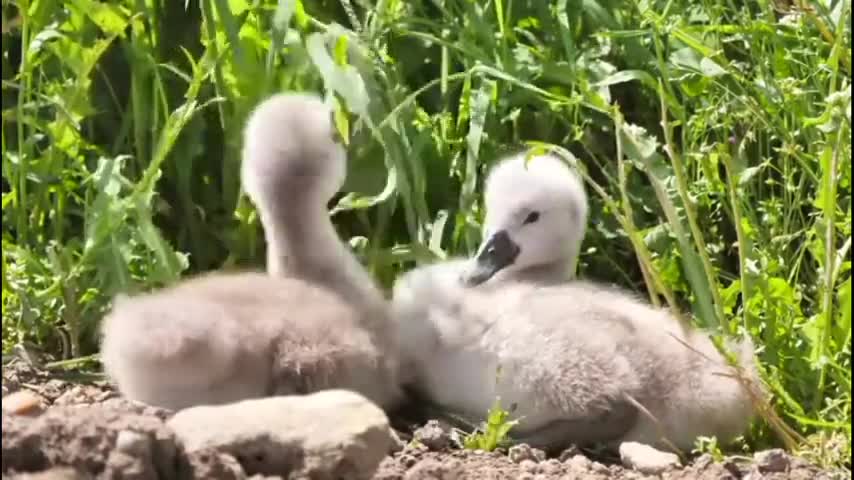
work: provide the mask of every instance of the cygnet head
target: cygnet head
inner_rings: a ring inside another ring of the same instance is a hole
[[[301,208],[303,202],[326,205],[327,201],[342,187],[346,174],[346,152],[338,141],[339,137],[333,122],[331,109],[317,96],[299,93],[282,93],[270,97],[257,106],[248,118],[244,132],[243,158],[241,172],[244,190],[261,212],[286,206]]]
[[[537,155],[527,161],[524,153],[500,161],[490,172],[486,180],[485,193],[486,216],[484,226],[484,239],[472,264],[462,280],[470,286],[476,286],[499,274],[510,276],[526,271],[560,272],[565,277],[571,276],[567,273],[578,254],[585,232],[588,210],[587,198],[580,177],[560,159],[552,155]]]

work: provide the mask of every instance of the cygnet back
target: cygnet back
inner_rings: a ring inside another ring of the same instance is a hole
[[[366,273],[339,240],[325,210],[326,203],[340,187],[346,174],[346,154],[336,142],[330,111],[318,97],[295,94],[279,94],[265,101],[250,115],[245,132],[243,178],[245,188],[258,207],[268,240],[268,273],[215,273],[195,277],[152,293],[118,298],[102,325],[102,359],[107,373],[126,397],[173,410],[193,405],[223,403],[273,394],[306,393],[329,388],[353,389],[387,408],[399,400],[397,353],[394,349],[394,330],[380,295]]]

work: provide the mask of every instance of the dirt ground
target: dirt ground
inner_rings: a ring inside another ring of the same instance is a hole
[[[122,399],[103,381],[81,380],[80,375],[50,374],[37,370],[25,362],[17,360],[3,366],[3,396],[23,389],[36,393],[24,405],[4,405],[2,427],[3,443],[2,468],[3,478],[68,480],[90,478],[142,480],[162,478],[261,479],[278,477],[248,476],[236,459],[214,451],[184,455],[163,422],[171,413],[165,410],[141,406]],[[445,441],[434,444],[412,442],[382,462],[373,480],[545,480],[568,479],[594,480],[691,479],[798,480],[851,478],[851,471],[824,471],[803,460],[778,452],[754,458],[729,458],[717,463],[708,455],[695,458],[686,466],[670,468],[660,474],[647,475],[622,467],[618,458],[596,457],[576,450],[566,451],[554,458],[545,458],[540,451],[523,460],[504,451],[489,452],[462,450]],[[150,461],[140,462],[132,440],[127,438],[127,427],[154,433],[155,442],[154,451],[145,453]],[[413,431],[401,431],[401,438],[410,439]],[[25,428],[33,422],[42,422],[39,429]],[[11,409],[25,413],[17,415],[6,413]],[[73,466],[77,471],[60,467]]]

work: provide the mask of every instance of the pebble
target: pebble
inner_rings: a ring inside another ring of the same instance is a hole
[[[18,415],[25,415],[34,416],[43,412],[44,408],[44,400],[37,394],[29,390],[20,390],[2,398],[2,410],[7,413]]]
[[[761,473],[778,473],[788,471],[790,466],[790,457],[784,450],[777,448],[754,453],[754,461]]]
[[[623,442],[618,449],[623,466],[633,469],[645,474],[652,475],[659,475],[667,470],[681,465],[679,458],[676,454],[668,452],[664,452],[644,444],[636,442]]]
[[[525,459],[518,463],[520,467],[523,471],[530,473],[536,473],[538,469],[538,464],[534,461],[529,459]]]

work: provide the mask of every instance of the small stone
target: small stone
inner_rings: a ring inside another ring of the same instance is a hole
[[[777,448],[754,453],[754,461],[760,472],[767,473],[785,472],[789,470],[790,464],[790,457],[784,450]]]
[[[520,467],[523,471],[531,473],[536,473],[538,469],[538,465],[534,460],[526,459],[519,462]]]
[[[517,479],[520,480],[535,480],[535,476],[532,474],[527,472],[523,472],[518,475]]]
[[[714,459],[711,454],[705,453],[696,459],[693,463],[693,467],[697,470],[702,471],[710,466],[714,463]]]
[[[626,468],[630,468],[649,475],[659,475],[668,469],[680,466],[680,462],[679,457],[675,454],[658,450],[650,446],[636,442],[623,442],[619,448],[619,452],[622,463]]]
[[[562,469],[562,463],[556,459],[549,459],[539,464],[539,469],[540,473],[554,476],[560,473]]]
[[[741,480],[762,480],[762,475],[759,471],[754,469],[754,470],[749,471],[745,476],[741,477]]]
[[[722,467],[734,477],[739,478],[743,476],[743,473],[740,468],[737,461],[731,458],[726,458],[722,464]]]
[[[462,465],[458,460],[453,459],[440,462],[434,459],[424,459],[408,471],[404,476],[404,480],[458,480],[463,476]]]
[[[525,460],[534,460],[535,456],[533,450],[529,445],[525,444],[521,444],[510,447],[508,452],[508,456],[510,460],[514,463],[520,463]]]
[[[179,411],[166,423],[183,442],[188,452],[204,449],[212,449],[235,456],[247,474],[281,475],[290,478],[345,478],[355,480],[366,480],[372,478],[391,445],[390,426],[386,415],[377,405],[356,392],[335,388],[307,395],[280,396],[251,399],[228,404],[192,407]]]
[[[535,448],[532,448],[531,450],[533,454],[535,460],[539,462],[542,462],[546,460],[547,456],[546,452],[543,450]]]
[[[42,385],[39,391],[41,395],[48,399],[51,403],[61,396],[67,389],[67,382],[57,379],[51,379]]]
[[[101,403],[107,400],[108,399],[113,398],[116,394],[115,392],[108,390],[104,390],[106,391],[102,391],[96,395],[95,394],[94,401],[97,403]]]
[[[424,426],[416,430],[413,435],[414,439],[423,444],[433,451],[441,451],[448,447],[450,443],[450,437],[446,431],[442,429],[438,421],[434,420],[429,420]]]
[[[558,458],[560,462],[565,462],[570,459],[577,455],[582,455],[581,450],[576,446],[573,445],[561,452]]]
[[[37,394],[28,390],[19,390],[2,398],[2,410],[7,413],[18,415],[24,415],[33,416],[42,413],[44,409],[44,400]]]
[[[610,475],[610,471],[607,466],[599,462],[591,462],[590,469],[592,471],[595,473],[606,475]]]
[[[188,460],[190,471],[181,478],[199,478],[223,480],[244,480],[247,478],[239,463],[234,457],[211,450],[200,450],[192,453],[188,455]],[[255,475],[252,477],[258,480],[273,478],[279,478],[260,475]]]
[[[428,448],[424,445],[415,441],[411,441],[405,446],[404,451],[407,452],[415,452],[422,453],[428,451]]]
[[[405,454],[400,457],[400,463],[402,464],[408,469],[414,466],[418,461],[418,459],[411,455]]]
[[[590,470],[592,466],[592,462],[586,456],[578,454],[572,457],[564,462],[571,471],[579,473],[586,472]]]

